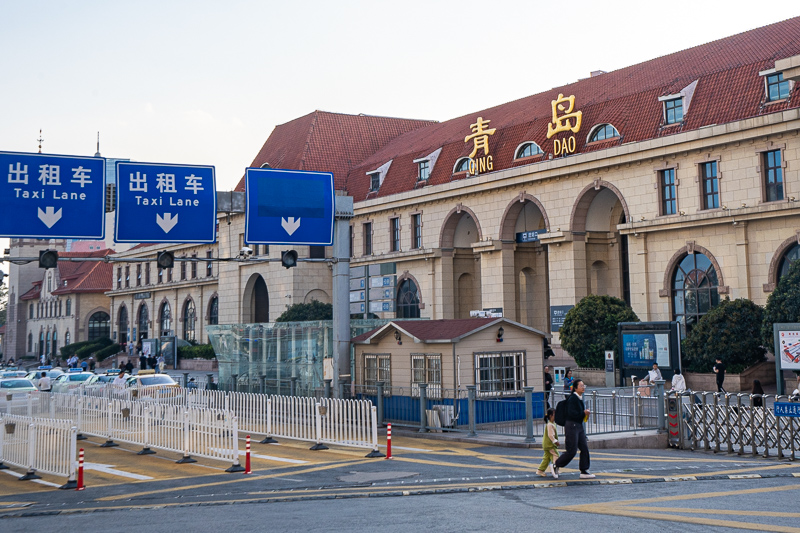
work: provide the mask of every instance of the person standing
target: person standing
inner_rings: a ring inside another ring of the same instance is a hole
[[[124,388],[126,383],[127,377],[128,377],[125,371],[121,371],[114,380],[112,384],[115,388]]]
[[[564,392],[568,392],[572,391],[574,380],[571,369],[567,369],[564,379]]]
[[[544,370],[544,387],[546,400],[546,404],[548,409],[551,407],[550,403],[551,395],[551,391],[553,387],[553,379],[550,373],[550,367],[545,365]]]
[[[590,415],[590,410],[586,409],[583,399],[583,395],[585,391],[585,385],[581,379],[575,379],[572,388],[572,392],[567,399],[567,408],[565,428],[566,440],[566,450],[556,461],[554,465],[554,477],[558,476],[560,469],[568,465],[579,450],[580,454],[579,466],[581,479],[592,479],[597,477],[589,472],[590,464],[590,458],[587,440],[584,427],[584,423]]]
[[[657,363],[653,363],[652,368],[653,369],[648,372],[649,380],[651,383],[656,381],[657,380],[662,380],[663,378]]]
[[[46,372],[42,371],[39,379],[37,383],[37,388],[42,392],[51,392],[51,387],[52,387],[50,378],[48,377]]]
[[[89,359],[89,370],[92,372],[94,372],[96,366],[96,362],[94,357],[92,354]]]
[[[134,366],[130,359],[129,359],[124,367],[126,371],[128,374],[132,374],[134,367]]]
[[[755,379],[753,382],[753,385],[751,394],[753,402],[753,407],[763,407],[763,401],[764,391],[759,379]]]
[[[146,370],[147,368],[147,358],[143,353],[139,355],[139,369],[142,370]]]
[[[682,392],[686,390],[686,384],[684,376],[681,373],[681,369],[675,369],[673,378],[672,379],[672,390],[676,392]]]
[[[723,387],[725,376],[725,372],[726,368],[720,357],[717,357],[715,365],[713,366],[713,370],[716,375],[716,384],[719,392],[726,392]]]
[[[88,371],[88,367],[89,365],[87,360],[85,358],[82,362],[81,360],[80,366],[82,370],[82,372],[86,372]]]

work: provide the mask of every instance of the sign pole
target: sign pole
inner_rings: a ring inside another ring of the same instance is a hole
[[[339,394],[341,390],[339,386],[342,376],[350,375],[350,304],[349,300],[350,288],[350,252],[349,248],[350,226],[350,220],[354,215],[353,198],[349,196],[335,196],[334,237],[333,241],[332,288],[333,310],[333,376],[332,387],[335,394]]]

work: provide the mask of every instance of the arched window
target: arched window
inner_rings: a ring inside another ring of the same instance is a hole
[[[185,302],[183,311],[184,331],[184,340],[190,341],[195,340],[195,330],[196,312],[193,300],[190,299]]]
[[[128,330],[128,315],[126,306],[121,306],[119,310],[118,317],[119,343],[121,344],[127,342]]]
[[[39,341],[38,352],[39,356],[43,355],[44,353],[44,332],[40,330],[40,336]]]
[[[54,329],[52,336],[52,350],[50,353],[53,358],[56,356],[58,348],[58,336],[57,329]]]
[[[697,252],[686,255],[677,267],[673,276],[673,293],[672,298],[674,319],[681,323],[686,333],[713,307],[719,304],[718,283],[717,273],[709,258],[702,254]]]
[[[58,315],[59,317],[62,316],[62,301],[60,300],[58,300]]]
[[[71,311],[71,300],[69,297],[66,302],[66,315],[69,316],[72,314]]]
[[[413,280],[407,279],[399,285],[397,296],[397,305],[396,314],[397,318],[420,318],[419,298],[416,285]]]
[[[789,269],[792,262],[800,258],[800,244],[796,244],[786,252],[781,260],[780,265],[778,271],[778,280],[787,274]]]
[[[211,300],[209,306],[209,312],[208,325],[218,325],[218,316],[219,312],[218,309],[218,297],[214,296]]]
[[[469,172],[469,165],[470,159],[465,157],[458,159],[454,167],[453,173],[465,172]]]
[[[520,159],[526,157],[530,157],[542,154],[543,152],[539,146],[534,142],[525,142],[518,147],[515,155],[515,159]]]
[[[145,303],[140,305],[137,319],[137,323],[138,331],[136,335],[132,335],[131,341],[137,341],[137,335],[139,339],[148,338],[149,334],[148,326],[149,318],[148,309]]]
[[[32,302],[29,306],[29,319],[33,319],[34,317],[34,305]]]
[[[27,345],[27,350],[29,353],[32,352],[33,348],[32,343],[33,336],[32,338],[32,333],[29,332],[28,336]]]
[[[612,125],[608,124],[602,124],[592,131],[589,142],[593,142],[598,141],[619,137],[619,133]]]
[[[45,351],[44,353],[48,356],[50,355],[51,351],[51,333],[48,331],[46,335],[46,340]]]
[[[171,310],[168,302],[164,302],[161,307],[159,315],[160,327],[162,336],[170,335],[171,325]]]
[[[91,341],[98,339],[110,337],[110,318],[109,314],[102,311],[99,311],[91,315],[88,325],[88,340]]]
[[[70,338],[71,338],[69,330],[67,330],[65,334],[65,346],[69,344],[70,344]]]

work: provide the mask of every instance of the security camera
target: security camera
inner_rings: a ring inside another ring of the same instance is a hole
[[[243,258],[249,258],[253,256],[254,255],[254,251],[252,248],[248,247],[242,247],[239,253],[239,256]]]

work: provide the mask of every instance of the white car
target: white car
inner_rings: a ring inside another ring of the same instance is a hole
[[[70,372],[58,376],[52,383],[52,392],[61,393],[66,393],[77,388],[95,375],[94,373],[88,372]]]

